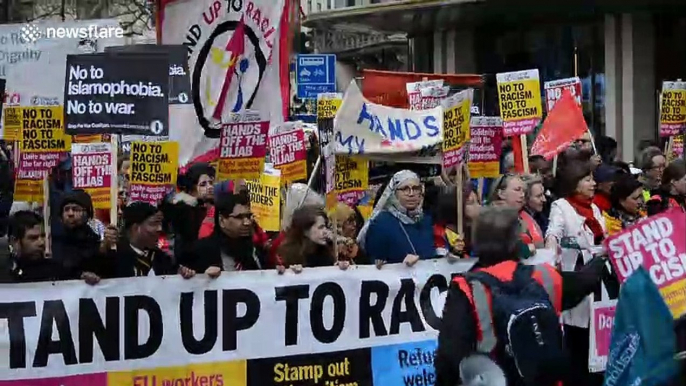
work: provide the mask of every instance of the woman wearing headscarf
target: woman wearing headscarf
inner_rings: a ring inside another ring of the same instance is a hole
[[[644,202],[643,193],[643,184],[633,176],[628,174],[623,174],[617,178],[611,189],[610,196],[611,208],[603,213],[605,220],[607,230],[610,235],[617,233],[635,224],[646,216],[643,211]]]
[[[325,202],[323,197],[311,189],[306,184],[300,183],[293,183],[289,188],[286,195],[282,216],[281,231],[277,237],[273,240],[269,249],[268,260],[269,267],[274,267],[280,265],[280,260],[278,257],[278,251],[280,246],[286,238],[286,234],[291,224],[294,212],[301,206],[316,206],[324,208]]]
[[[379,268],[385,263],[398,263],[403,262],[409,266],[414,265],[419,259],[428,259],[438,255],[433,241],[432,220],[430,216],[423,213],[422,204],[424,193],[423,187],[417,174],[408,170],[403,170],[394,175],[376,204],[370,220],[363,228],[358,236],[358,242]]]

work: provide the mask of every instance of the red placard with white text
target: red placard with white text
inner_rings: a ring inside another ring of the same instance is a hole
[[[582,85],[579,77],[569,78],[546,82],[545,81],[544,86],[546,97],[546,111],[549,113],[552,109],[557,101],[561,98],[563,90],[565,89],[569,90],[579,106],[581,106],[582,94]]]
[[[297,129],[281,133],[272,134],[269,139],[269,147],[270,159],[275,168],[281,170],[281,183],[284,184],[307,178],[307,167],[306,162],[307,154],[305,146],[305,134],[302,128]]]

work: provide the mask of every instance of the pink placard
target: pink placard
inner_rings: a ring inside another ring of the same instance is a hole
[[[606,357],[608,354],[611,341],[612,330],[614,322],[615,310],[616,306],[605,306],[603,307],[594,307],[593,313],[595,333],[596,353],[598,357]]]
[[[561,97],[564,89],[568,89],[575,99],[578,105],[581,105],[582,97],[582,85],[580,80],[577,76],[573,78],[563,79],[545,83],[546,105],[547,111],[550,112],[556,103]]]
[[[307,156],[305,145],[305,136],[303,128],[284,133],[270,136],[269,142],[270,156],[271,161],[275,167],[290,164],[297,161],[305,160]]]
[[[26,180],[41,180],[58,164],[61,157],[64,153],[60,152],[39,153],[33,152],[20,152],[19,157],[19,162],[17,174],[17,179]]]
[[[158,205],[169,192],[173,189],[173,185],[165,185],[161,186],[157,185],[130,184],[130,202],[146,202],[154,205]]]
[[[264,158],[267,151],[267,136],[269,128],[269,122],[264,121],[260,122],[254,122],[232,123],[223,125],[221,130],[220,149],[220,158],[227,159],[258,158]]]
[[[640,265],[647,270],[653,281],[661,289],[669,286],[686,278],[686,234],[682,231],[686,220],[686,215],[682,210],[677,208],[657,216],[650,217],[629,228],[624,231],[611,236],[605,241],[610,258],[619,280],[623,283]]]
[[[107,386],[108,380],[106,373],[95,373],[97,374],[92,374],[69,376],[49,378],[16,380],[6,381],[0,381],[0,386]]]
[[[75,188],[92,188],[111,187],[111,181],[112,163],[111,153],[91,153],[87,154],[72,154],[73,170],[73,182]]]

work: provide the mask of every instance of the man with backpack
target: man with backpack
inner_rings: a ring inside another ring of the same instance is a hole
[[[563,333],[559,320],[560,312],[574,307],[595,290],[601,279],[605,258],[595,257],[581,271],[560,273],[550,265],[527,266],[519,262],[520,243],[518,215],[515,210],[499,207],[489,207],[482,210],[476,222],[473,234],[473,248],[479,260],[468,274],[455,277],[449,289],[440,330],[436,361],[436,386],[454,386],[460,383],[460,362],[476,352],[488,355],[502,368],[508,380],[508,386],[547,386],[560,385],[568,376],[569,355],[563,344]]]

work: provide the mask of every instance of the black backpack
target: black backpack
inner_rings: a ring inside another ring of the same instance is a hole
[[[480,271],[468,273],[465,277],[475,291],[475,281],[490,289],[491,295],[493,329],[497,342],[494,352],[485,354],[492,354],[510,376],[519,376],[525,385],[551,385],[565,378],[568,373],[569,356],[564,347],[562,330],[559,319],[547,292],[532,276],[535,267],[518,264],[513,276],[513,281],[504,282],[486,272]],[[483,330],[484,321],[480,321]]]

